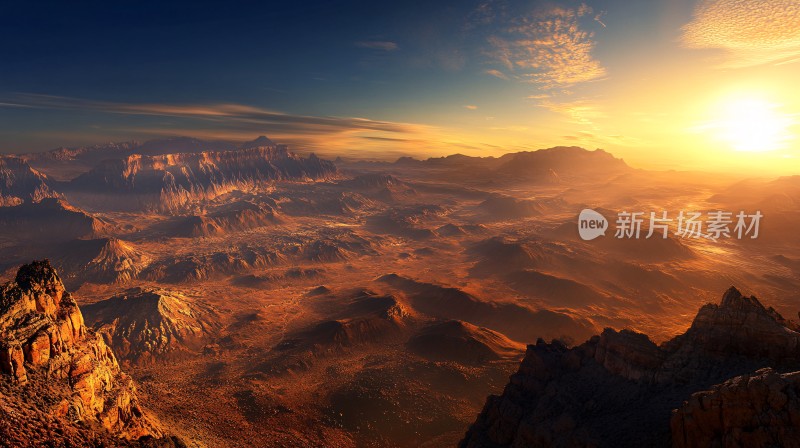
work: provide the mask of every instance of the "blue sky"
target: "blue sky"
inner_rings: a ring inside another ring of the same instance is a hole
[[[0,9],[0,152],[35,151],[115,140],[146,139],[175,134],[243,140],[265,134],[303,150],[372,155],[468,153],[485,155],[564,144],[603,147],[635,159],[649,160],[664,152],[664,134],[647,123],[668,119],[677,142],[685,144],[686,130],[697,127],[685,119],[694,96],[719,84],[746,83],[748,90],[784,81],[797,66],[792,59],[799,54],[796,1],[746,2],[741,0],[569,1],[476,1],[408,2],[331,1],[318,3],[224,2],[93,2],[79,3],[4,2]],[[686,92],[656,99],[671,116],[658,117],[663,112],[635,100],[659,92]],[[764,3],[749,22],[739,19],[754,3]],[[764,32],[766,23],[785,23]]]

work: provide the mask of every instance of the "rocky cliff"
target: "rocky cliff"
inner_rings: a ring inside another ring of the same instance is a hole
[[[800,372],[781,374],[767,367],[752,374],[735,377],[709,390],[696,393],[673,414],[671,421],[674,448],[695,448],[719,446],[760,447],[800,447]]]
[[[27,201],[36,202],[44,198],[51,197],[55,197],[58,195],[49,187],[47,177],[38,171],[33,169],[21,158],[8,156],[4,156],[0,158],[0,206],[17,205]]]
[[[233,190],[246,190],[276,181],[301,181],[325,179],[333,176],[337,170],[331,162],[320,159],[313,155],[305,159],[288,151],[286,145],[274,145],[268,146],[248,147],[235,150],[167,154],[150,156],[137,154],[118,159],[104,161],[88,172],[76,177],[66,188],[74,194],[84,192],[103,192],[129,195],[127,203],[133,202],[143,207],[166,212],[173,212],[185,209],[188,204],[194,201],[211,199]]]
[[[122,372],[113,353],[100,336],[86,327],[80,309],[46,259],[20,267],[15,280],[0,286],[0,382],[3,386],[2,393],[3,413],[24,424],[42,425],[62,429],[62,435],[36,434],[49,443],[55,443],[70,434],[81,442],[76,445],[90,444],[85,438],[107,437],[134,440],[143,437],[160,437],[161,433],[153,419],[146,415],[139,404],[133,380]],[[14,447],[37,442],[29,439],[15,441],[15,437],[29,437],[23,428],[19,433],[7,428],[0,440],[10,441]],[[25,422],[25,415],[35,416],[35,422]],[[89,434],[80,429],[91,428]]]
[[[772,309],[764,307],[755,297],[745,297],[733,287],[725,293],[719,305],[706,305],[699,311],[688,332],[658,346],[645,335],[626,330],[618,331],[608,329],[581,345],[570,349],[557,341],[549,344],[541,340],[529,347],[518,372],[512,376],[502,395],[491,397],[461,443],[461,447],[524,447],[757,446],[788,446],[792,432],[787,427],[800,410],[793,391],[795,374],[783,376],[763,371],[714,386],[736,376],[748,374],[769,366],[781,373],[800,369],[800,334],[795,323],[785,319]],[[760,443],[747,444],[749,439]],[[721,441],[719,446],[710,441]]]

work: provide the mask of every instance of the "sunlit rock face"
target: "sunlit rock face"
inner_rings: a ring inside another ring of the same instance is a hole
[[[48,261],[44,260],[25,265],[20,268],[14,280],[0,287],[0,372],[10,378],[12,386],[8,397],[13,408],[21,398],[17,395],[34,391],[43,404],[35,410],[57,423],[78,421],[90,426],[96,426],[117,437],[136,439],[143,436],[160,436],[161,432],[145,414],[139,405],[134,382],[120,370],[116,357],[100,336],[86,327],[81,312],[70,293],[66,292],[62,281]]]
[[[67,191],[79,192],[98,192],[125,194],[131,197],[141,196],[137,203],[141,208],[162,212],[178,212],[184,210],[192,201],[207,200],[235,190],[246,190],[265,186],[274,181],[311,181],[332,178],[336,173],[336,167],[331,162],[320,159],[314,155],[304,158],[289,152],[285,145],[274,145],[247,147],[236,150],[165,154],[151,156],[135,154],[123,158],[104,161],[91,170],[77,177],[66,187]]]
[[[0,159],[0,206],[18,205],[25,202],[37,202],[45,198],[58,196],[49,186],[47,176],[32,168],[21,158],[9,156],[2,156]]]

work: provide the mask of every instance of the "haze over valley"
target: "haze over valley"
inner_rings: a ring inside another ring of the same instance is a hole
[[[687,331],[698,309],[735,284],[787,317],[796,315],[800,247],[786,230],[797,226],[795,178],[750,179],[640,170],[604,151],[561,147],[482,158],[459,155],[421,160],[405,157],[389,163],[296,156],[286,147],[261,137],[243,144],[177,138],[139,143],[112,144],[2,157],[3,268],[6,278],[21,285],[17,268],[33,259],[44,259],[80,307],[87,329],[97,333],[138,385],[138,399],[145,410],[188,446],[452,446],[462,439],[490,393],[498,394],[525,354],[525,345],[545,341],[576,347],[607,328],[645,333],[657,345]],[[758,241],[680,237],[616,238],[611,231],[591,242],[580,239],[577,218],[581,209],[594,208],[612,220],[622,210],[756,210],[765,214]],[[719,374],[719,382],[739,372],[728,368]],[[652,425],[668,432],[668,419]]]

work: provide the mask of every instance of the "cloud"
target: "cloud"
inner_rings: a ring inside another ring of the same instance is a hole
[[[358,47],[375,50],[386,51],[394,51],[400,49],[397,43],[390,41],[385,41],[371,40],[369,41],[359,41],[354,44]]]
[[[504,80],[508,80],[508,77],[502,72],[496,69],[492,69],[484,71],[487,74]]]
[[[209,104],[174,104],[130,103],[99,101],[59,96],[32,94],[19,94],[10,99],[3,100],[0,104],[6,103],[12,106],[47,109],[76,110],[118,114],[162,116],[206,121],[232,126],[236,125],[259,126],[280,126],[284,129],[289,128],[304,129],[310,132],[356,129],[392,132],[404,132],[423,125],[374,120],[356,117],[325,117],[290,114],[247,105],[223,103]]]
[[[474,105],[464,105],[463,107],[469,110],[477,110],[478,108],[478,106]]]
[[[601,25],[603,28],[607,28],[607,26],[602,20],[602,18],[606,15],[607,11],[601,11],[601,12],[595,15],[593,20]]]
[[[312,116],[286,113],[248,105],[227,103],[207,104],[166,104],[111,102],[59,96],[32,94],[18,94],[8,98],[0,98],[0,107],[23,107],[35,109],[74,111],[78,113],[139,116],[146,120],[105,120],[102,128],[91,132],[96,136],[106,134],[128,138],[147,135],[156,136],[173,136],[178,135],[231,140],[247,140],[256,135],[268,134],[277,140],[300,148],[319,152],[346,151],[357,152],[354,147],[366,153],[408,147],[408,154],[422,147],[443,148],[442,137],[447,133],[436,127],[421,124],[376,120],[358,117]],[[367,137],[374,141],[393,142],[398,143],[389,149],[385,146],[365,147],[361,141]],[[74,139],[66,134],[64,139]]]
[[[31,109],[74,111],[75,115],[87,114],[87,124],[83,126],[72,126],[70,130],[56,129],[36,134],[40,143],[50,145],[89,144],[99,140],[185,136],[208,139],[234,141],[250,140],[256,135],[268,135],[275,140],[302,152],[314,151],[323,156],[341,156],[390,160],[401,155],[430,156],[453,154],[455,148],[471,150],[475,155],[497,154],[499,150],[508,151],[525,149],[514,146],[500,148],[488,143],[474,141],[459,131],[422,124],[387,121],[356,117],[326,117],[290,114],[249,105],[230,103],[200,104],[168,104],[111,102],[59,96],[32,94],[17,94],[9,97],[0,98],[0,107],[23,107]],[[97,115],[122,115],[120,120],[102,120],[103,125],[95,126]]]
[[[546,99],[551,97],[551,95],[550,94],[546,94],[542,93],[544,94],[534,94],[527,96],[527,99],[536,100],[541,100]]]
[[[585,16],[591,17],[592,9],[584,3],[574,9],[556,6],[541,7],[526,15],[510,19],[508,25],[488,38],[489,48],[486,53],[493,62],[501,66],[515,78],[536,84],[544,89],[561,89],[577,84],[601,79],[607,74],[602,64],[591,55],[596,44],[593,33],[582,28],[580,21]]]
[[[539,102],[538,105],[553,112],[567,116],[573,124],[596,127],[596,121],[607,117],[599,104],[589,99],[579,99],[571,101],[562,101],[558,102],[545,99]]]
[[[682,43],[686,48],[703,49],[717,49],[725,52],[724,67],[743,67],[763,64],[783,62],[800,57],[800,4],[795,0],[702,0],[695,9],[692,21],[683,27]]]

